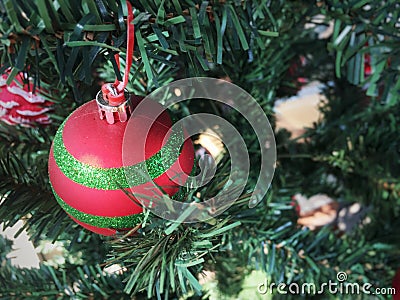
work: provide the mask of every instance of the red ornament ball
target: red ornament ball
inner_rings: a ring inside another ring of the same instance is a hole
[[[52,121],[46,113],[51,109],[52,102],[46,100],[38,93],[34,94],[32,91],[33,87],[32,79],[28,78],[28,83],[26,83],[25,74],[21,72],[15,78],[8,86],[7,83],[8,75],[4,74],[0,76],[0,120],[10,125],[21,125],[27,127],[33,126],[35,124],[48,124]]]
[[[177,192],[179,188],[176,180],[172,181],[169,174],[177,174],[184,183],[192,170],[194,159],[194,152],[192,142],[188,139],[183,143],[186,135],[181,131],[181,143],[178,147],[169,129],[173,125],[169,115],[165,112],[158,117],[151,127],[148,135],[144,136],[144,128],[151,118],[144,114],[132,116],[128,123],[118,121],[113,124],[108,124],[106,120],[100,119],[97,102],[93,100],[78,108],[65,120],[56,133],[49,155],[49,175],[54,194],[58,202],[62,207],[76,222],[89,230],[104,235],[113,235],[119,230],[124,230],[136,226],[141,220],[142,207],[129,197],[125,192],[134,192],[151,198],[162,193],[160,189],[154,190],[154,183],[170,196]],[[160,152],[167,153],[175,152],[174,159],[170,164],[160,163]],[[129,122],[129,130],[136,130],[129,134],[131,141],[124,141],[124,136]],[[129,150],[129,165],[126,165],[126,152],[123,158],[123,146]],[[146,167],[151,179],[140,174]],[[151,105],[160,105],[155,102]],[[128,173],[131,177],[127,178]]]

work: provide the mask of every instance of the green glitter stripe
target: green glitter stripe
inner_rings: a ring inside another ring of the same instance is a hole
[[[58,194],[54,190],[53,186],[51,186],[55,198],[64,211],[78,220],[87,224],[101,228],[112,228],[117,229],[130,228],[135,226],[141,223],[145,214],[142,213],[127,216],[113,217],[96,216],[94,215],[84,213],[70,206],[64,202]]]
[[[82,163],[72,156],[67,150],[63,142],[62,135],[67,118],[58,129],[53,142],[54,156],[56,163],[65,176],[77,183],[91,188],[107,190],[115,190],[140,185],[158,177],[167,171],[179,157],[181,149],[179,150],[184,141],[183,129],[173,131],[165,145],[155,154],[145,161],[139,163],[131,166],[116,168],[101,168]]]

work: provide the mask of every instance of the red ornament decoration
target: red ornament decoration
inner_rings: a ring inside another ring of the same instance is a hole
[[[52,103],[44,99],[41,95],[32,93],[33,87],[32,81],[30,79],[28,84],[24,84],[23,77],[24,79],[24,73],[20,72],[8,86],[6,82],[8,77],[7,73],[0,76],[0,120],[10,125],[20,125],[28,127],[38,124],[47,124],[51,123],[50,117],[46,114],[51,108]]]
[[[184,132],[180,141],[175,142],[169,130],[172,123],[167,113],[163,113],[154,123],[146,137],[141,137],[144,127],[148,121],[148,116],[143,115],[135,116],[135,120],[130,120],[130,128],[135,128],[136,136],[129,145],[129,149],[132,154],[131,166],[135,166],[138,170],[136,186],[130,186],[131,180],[127,181],[122,155],[123,139],[128,122],[122,122],[118,120],[112,125],[107,122],[104,111],[100,110],[103,120],[99,116],[99,109],[94,99],[80,107],[71,114],[59,129],[51,147],[49,159],[49,176],[56,199],[63,208],[77,223],[94,232],[105,235],[114,235],[116,231],[134,227],[140,222],[142,207],[136,204],[123,190],[127,192],[132,191],[151,197],[162,194],[160,190],[148,189],[150,183],[140,176],[141,168],[147,167],[152,181],[170,195],[177,192],[178,186],[167,173],[179,175],[183,183],[192,169],[194,160],[194,152],[192,142],[188,140],[184,143],[180,152],[176,147],[184,138]],[[168,148],[176,153],[177,159],[173,164],[160,171],[158,153]],[[138,158],[145,156],[145,165]],[[155,102],[151,105],[160,105]]]
[[[277,92],[279,97],[287,97],[288,95],[292,95],[298,93],[302,88],[304,86],[309,83],[309,79],[302,76],[305,72],[305,69],[307,65],[307,60],[305,56],[301,55],[290,60],[288,69],[284,75],[286,84],[282,85]]]
[[[112,235],[121,230],[126,230],[139,224],[142,218],[142,206],[133,198],[126,194],[131,192],[136,195],[136,200],[144,196],[148,199],[162,199],[163,192],[171,196],[177,192],[180,184],[185,182],[193,167],[194,159],[194,151],[192,142],[186,139],[184,130],[171,130],[172,122],[166,110],[154,120],[152,110],[160,111],[161,105],[153,101],[146,101],[146,109],[132,115],[132,111],[141,100],[137,97],[131,97],[125,89],[133,56],[133,17],[131,4],[127,1],[128,10],[127,59],[124,81],[103,85],[95,100],[81,106],[68,117],[57,131],[49,155],[49,177],[56,200],[72,219],[87,229],[103,235]],[[127,130],[129,134],[129,140],[125,139]]]
[[[369,77],[372,73],[371,62],[371,55],[369,53],[365,53],[367,54],[364,54],[364,76],[365,78]]]
[[[309,80],[305,77],[301,77],[300,75],[302,71],[307,64],[307,60],[305,56],[301,55],[300,56],[294,59],[293,60],[291,65],[290,65],[287,73],[291,78],[295,78],[295,83],[297,87],[298,85],[298,90],[300,90],[302,85],[307,84]]]

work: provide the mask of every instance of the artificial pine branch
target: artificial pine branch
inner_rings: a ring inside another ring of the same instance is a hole
[[[100,1],[89,8],[78,1],[66,3],[57,8],[49,0],[36,3],[27,3],[23,1],[5,1],[1,11],[4,21],[2,29],[3,43],[2,52],[10,54],[1,56],[1,64],[13,67],[9,81],[28,64],[32,72],[38,74],[42,73],[41,80],[45,81],[49,78],[43,72],[51,69],[42,67],[51,62],[59,77],[61,84],[72,87],[76,97],[81,98],[76,80],[92,83],[91,72],[86,71],[96,67],[95,58],[109,47],[112,39],[114,49],[122,51],[126,25],[122,22],[125,8],[120,6],[116,0],[106,2]],[[136,8],[135,26],[136,24],[137,57],[145,58],[150,55],[162,63],[166,54],[194,56],[198,62],[192,65],[190,69],[197,68],[198,63],[203,68],[209,69],[198,52],[205,54],[209,63],[222,64],[222,55],[230,56],[234,53],[226,50],[229,43],[233,49],[243,51],[253,48],[253,40],[262,46],[273,34],[273,20],[262,16],[269,14],[268,7],[257,7],[257,3],[237,6],[235,1],[229,1],[207,5],[208,2],[202,2],[188,14],[188,7],[192,7],[192,2],[175,3],[165,2],[160,7],[157,1],[139,1],[133,4]],[[158,85],[158,74],[153,71],[146,59],[143,60],[148,80]],[[256,9],[262,18],[246,14],[248,9],[252,10]],[[226,32],[219,32],[214,29],[223,26]],[[249,26],[249,18],[255,18],[251,21],[259,24]],[[222,23],[216,24],[216,16]],[[42,51],[27,51],[38,48]],[[160,52],[158,56],[154,56],[156,50]],[[55,17],[55,22],[51,22],[51,17]],[[238,38],[241,43],[235,43]],[[82,59],[86,55],[87,59]]]
[[[24,289],[24,285],[42,297],[46,292],[63,297],[70,297],[72,282],[78,282],[77,297],[105,297],[123,289],[130,294],[145,290],[146,296],[184,294],[192,289],[198,292],[197,274],[208,268],[234,275],[236,264],[229,268],[230,256],[248,264],[245,269],[260,268],[274,281],[319,283],[335,278],[335,272],[346,270],[356,280],[370,281],[378,286],[388,286],[394,268],[399,265],[399,241],[396,237],[399,198],[398,185],[397,101],[398,73],[398,32],[393,19],[387,20],[388,12],[396,11],[398,4],[393,1],[370,3],[371,9],[364,8],[365,0],[350,2],[330,1],[313,5],[297,1],[274,2],[264,1],[232,1],[206,2],[194,1],[135,1],[137,40],[136,55],[138,59],[132,85],[138,94],[147,94],[156,82],[160,85],[188,74],[224,77],[243,87],[255,97],[266,112],[271,116],[278,89],[282,86],[291,59],[301,51],[315,68],[310,78],[335,79],[331,69],[354,84],[370,83],[369,94],[374,94],[382,82],[386,83],[383,94],[374,96],[391,106],[355,102],[364,92],[336,82],[337,89],[328,96],[329,103],[323,111],[326,119],[304,134],[307,143],[300,144],[283,133],[277,135],[279,155],[278,166],[272,190],[265,202],[252,209],[247,208],[247,194],[226,212],[211,222],[197,225],[174,224],[150,215],[146,224],[133,235],[110,242],[109,264],[117,262],[128,269],[125,274],[117,278],[105,276],[98,268],[86,270],[79,266],[67,266],[67,279],[61,281],[63,271],[44,267],[39,271],[19,270],[9,266],[0,271],[3,280],[1,288],[9,298],[34,296]],[[16,71],[25,70],[42,80],[41,86],[51,91],[70,85],[77,98],[84,87],[81,82],[92,83],[93,75],[88,71],[104,65],[101,56],[112,57],[112,50],[124,52],[124,7],[116,1],[59,1],[60,7],[47,0],[34,2],[6,0],[0,3],[0,13],[3,19],[1,30],[1,68],[3,72],[10,66]],[[81,234],[49,195],[44,161],[50,141],[46,136],[44,144],[36,133],[18,136],[24,130],[17,128],[17,135],[1,137],[7,143],[0,148],[2,201],[0,215],[10,224],[29,214],[26,224],[35,239],[50,238],[77,239]],[[299,192],[311,195],[325,191],[342,201],[373,204],[368,216],[372,223],[346,236],[329,227],[315,232],[299,228],[290,201],[292,195]],[[335,20],[335,30],[331,40],[317,41],[313,30],[304,30],[304,23],[318,13]],[[375,49],[382,49],[382,61],[373,61],[374,75],[365,82],[361,79],[362,57]],[[229,115],[253,145],[254,137],[245,121],[237,114],[218,108],[216,113]],[[176,113],[184,115],[201,108],[192,103],[182,105]],[[217,179],[205,189],[200,200],[218,191]],[[60,106],[73,96],[64,91],[55,97]],[[363,37],[366,32],[375,45],[365,47]],[[253,162],[257,160],[258,146],[250,145]],[[62,111],[56,106],[59,121],[69,111]],[[96,252],[97,240],[84,253]],[[221,290],[227,290],[229,282],[220,280]],[[72,243],[71,248],[80,250],[79,243]],[[329,175],[334,175],[336,182],[328,182]],[[110,75],[110,66],[105,65],[103,69]],[[127,280],[127,285],[121,284],[122,276]],[[374,157],[375,165],[371,165],[369,157]],[[222,171],[219,180],[227,179]],[[186,195],[185,201],[192,201],[191,196]],[[55,132],[52,126],[48,137]]]

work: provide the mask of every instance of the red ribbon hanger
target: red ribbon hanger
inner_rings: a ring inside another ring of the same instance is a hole
[[[130,71],[133,60],[134,44],[134,26],[133,22],[134,18],[133,14],[132,7],[129,1],[126,1],[128,13],[127,20],[127,42],[126,59],[126,63],[123,81],[121,83],[117,78],[113,84],[106,83],[102,87],[103,98],[108,100],[110,105],[117,106],[121,104],[126,101],[124,93],[124,89],[126,88],[129,78]],[[120,66],[120,58],[118,53],[114,56],[118,66],[118,69]]]

